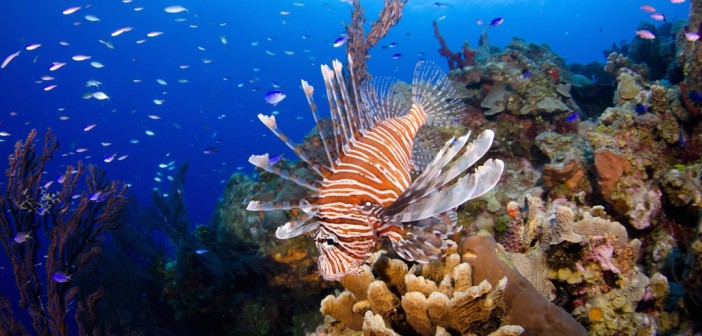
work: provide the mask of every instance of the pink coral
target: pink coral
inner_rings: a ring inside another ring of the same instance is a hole
[[[632,188],[630,195],[634,204],[633,208],[629,212],[628,214],[631,219],[631,225],[639,230],[645,229],[651,226],[653,220],[659,213],[661,209],[661,191],[657,189],[650,189],[646,191],[644,188]]]
[[[612,263],[614,251],[614,247],[609,240],[601,236],[595,236],[591,238],[591,252],[589,256],[599,263],[603,270],[608,270],[618,274],[622,272]]]

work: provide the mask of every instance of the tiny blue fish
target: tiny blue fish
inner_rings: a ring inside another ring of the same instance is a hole
[[[693,101],[697,103],[702,102],[702,92],[696,91],[689,91],[688,94],[689,98]]]
[[[392,55],[392,59],[400,59],[402,55],[400,53],[396,53]]]
[[[340,47],[345,44],[345,43],[347,39],[347,35],[344,33],[334,41],[332,45],[336,48]]]
[[[529,79],[531,77],[531,73],[529,69],[524,69],[522,72],[522,78],[525,79]]]
[[[435,2],[434,1],[433,6],[436,8],[446,8],[450,7],[450,5],[445,3]]]
[[[214,147],[208,147],[203,150],[203,154],[207,155],[212,154],[219,151],[218,148]]]
[[[199,255],[200,255],[210,252],[206,249],[199,249],[194,252]]]
[[[488,25],[489,28],[493,28],[498,26],[502,24],[504,21],[504,19],[500,17],[499,17],[492,19]],[[476,24],[481,25],[487,24],[481,19],[477,19],[476,22]]]
[[[685,148],[686,143],[685,136],[684,132],[682,128],[680,128],[679,133],[679,143],[681,148]]]
[[[274,106],[275,106],[286,98],[286,94],[283,91],[279,90],[271,90],[266,93],[264,100],[265,99],[266,103],[270,104]]]
[[[25,242],[29,239],[31,239],[30,232],[19,232],[15,235],[14,239],[15,243],[21,244]]]
[[[112,153],[114,154],[105,155],[103,160],[105,163],[109,163],[113,161],[115,159],[116,155],[116,153]]]
[[[98,191],[90,195],[89,200],[94,201],[99,203],[104,201],[113,193],[111,192],[106,192]]]
[[[565,120],[566,123],[571,123],[577,120],[579,116],[579,112],[578,111],[574,111],[567,116]]]
[[[65,174],[62,174],[58,176],[56,180],[57,182],[62,184],[65,180],[66,176]]]
[[[643,104],[637,104],[635,108],[635,110],[638,115],[642,115],[648,112],[649,108],[650,107]]]
[[[275,156],[269,159],[269,161],[268,165],[271,166],[276,164],[282,159],[283,155],[284,154],[279,154],[281,155]]]
[[[495,18],[490,22],[489,27],[496,27],[501,25],[504,21],[504,19],[500,17],[496,18]]]
[[[71,275],[68,275],[60,271],[56,271],[58,272],[53,273],[51,277],[52,279],[53,280],[58,283],[66,283],[70,281],[71,281]]]

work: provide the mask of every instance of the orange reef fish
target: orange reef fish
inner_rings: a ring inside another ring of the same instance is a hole
[[[494,133],[488,129],[468,144],[469,133],[442,145],[432,133],[437,127],[455,124],[464,111],[463,104],[449,80],[438,66],[431,62],[421,61],[416,65],[410,98],[394,92],[392,82],[385,80],[368,83],[359,88],[354,84],[354,74],[350,72],[351,80],[347,82],[342,73],[342,64],[336,59],[331,68],[326,65],[321,66],[331,117],[332,130],[324,130],[313,98],[314,88],[303,80],[302,86],[320,133],[324,154],[312,155],[293,143],[279,130],[274,116],[259,115],[259,119],[303,160],[316,179],[310,180],[272,164],[268,154],[250,156],[249,163],[308,189],[312,195],[304,199],[276,202],[251,201],[246,208],[251,211],[297,210],[301,216],[279,227],[275,234],[280,240],[307,234],[319,249],[318,270],[325,280],[338,280],[348,274],[357,274],[379,240],[389,239],[395,251],[406,260],[425,263],[439,258],[456,222],[456,207],[491,190],[499,180],[504,166],[502,161],[489,159],[469,175],[463,173],[483,156],[491,146]]]

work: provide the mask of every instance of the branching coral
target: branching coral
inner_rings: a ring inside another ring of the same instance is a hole
[[[364,9],[361,7],[360,0],[353,0],[352,23],[345,28],[348,36],[347,52],[354,62],[350,66],[355,74],[354,83],[358,85],[368,79],[369,75],[366,70],[366,66],[365,61],[370,50],[378,41],[388,33],[389,29],[396,25],[402,16],[402,11],[408,0],[386,0],[377,20],[371,24],[371,31],[366,35],[364,35],[364,26],[365,20]]]
[[[67,316],[76,301],[76,318],[80,331],[92,330],[95,316],[91,312],[102,295],[102,287],[91,293],[81,285],[93,275],[89,266],[102,253],[101,244],[106,234],[122,225],[121,214],[126,201],[126,188],[115,182],[107,182],[102,171],[93,166],[85,167],[80,161],[76,167],[68,166],[60,179],[59,188],[54,193],[49,190],[51,183],[42,182],[46,165],[58,148],[58,143],[49,129],[45,135],[43,151],[37,151],[35,140],[37,132],[33,130],[24,142],[18,140],[5,172],[8,180],[4,191],[0,196],[0,241],[12,267],[19,298],[19,307],[28,314],[35,332],[40,335],[66,335],[70,332]],[[0,321],[0,325],[13,325],[13,320]],[[45,258],[38,258],[40,247],[44,248]],[[46,278],[40,278],[40,274],[46,274]],[[44,263],[44,271],[39,270]]]

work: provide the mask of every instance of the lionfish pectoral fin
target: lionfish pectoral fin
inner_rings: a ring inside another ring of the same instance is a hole
[[[457,207],[467,201],[481,196],[492,189],[498,182],[505,165],[501,160],[493,159],[489,159],[472,173],[458,179],[456,183],[442,189],[437,189],[423,197],[418,199],[404,207],[401,211],[393,215],[388,216],[383,219],[392,222],[409,222],[416,221],[434,216],[450,209]]]
[[[412,173],[416,175],[421,174],[433,160],[443,145],[443,141],[441,141],[441,135],[437,127],[431,127],[425,125],[419,129],[414,142],[412,150]]]
[[[449,246],[448,237],[457,232],[455,225],[457,221],[457,216],[455,210],[449,210],[435,216],[411,222],[402,223],[402,225],[395,225],[403,228],[400,230],[394,229],[381,232],[381,236],[390,239],[393,248],[400,256],[409,261],[425,263],[441,258],[443,253]]]
[[[301,221],[291,221],[277,228],[276,233],[276,237],[279,239],[287,239],[299,236],[319,229],[319,222],[315,222],[305,223]]]
[[[405,222],[427,218],[457,206],[468,200],[479,196],[493,187],[501,175],[503,164],[498,160],[494,162],[489,160],[490,164],[486,163],[485,168],[478,168],[474,174],[468,174],[456,183],[447,187],[455,178],[462,174],[483,156],[491,146],[495,133],[487,129],[479,135],[474,141],[468,143],[469,133],[457,139],[450,139],[426,168],[398,198],[384,210],[384,221]],[[456,192],[467,192],[463,195],[454,195],[452,199],[441,198],[440,193],[445,196],[450,196],[449,190]],[[423,209],[415,203],[422,202],[430,207]],[[415,214],[405,218],[411,212],[418,212],[422,212],[420,218]],[[443,204],[441,208],[431,208],[439,204]],[[473,191],[479,183],[480,187]],[[430,197],[434,200],[429,202]]]

